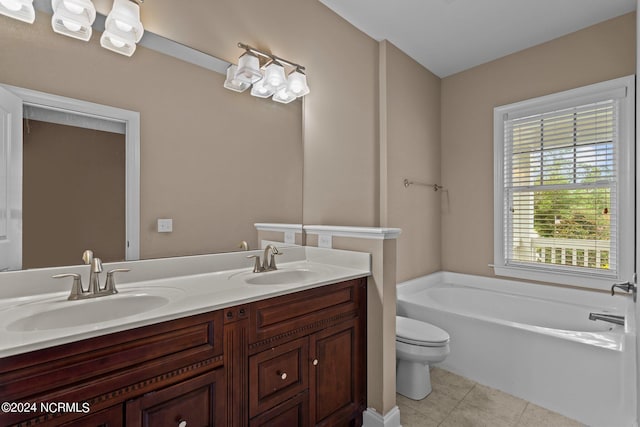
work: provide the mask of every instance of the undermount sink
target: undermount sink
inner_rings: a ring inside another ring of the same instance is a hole
[[[173,297],[183,292],[179,289],[166,288],[149,292],[139,291],[127,291],[114,295],[78,301],[60,301],[55,303],[34,303],[34,312],[26,316],[9,323],[6,328],[9,331],[21,332],[47,330],[80,326],[118,319],[150,311],[166,305],[172,301]],[[45,308],[36,307],[37,304]]]
[[[261,273],[255,273],[249,278],[245,279],[246,283],[254,285],[266,285],[289,284],[305,282],[317,277],[319,273],[311,270],[303,269],[294,269],[292,270],[279,270]]]

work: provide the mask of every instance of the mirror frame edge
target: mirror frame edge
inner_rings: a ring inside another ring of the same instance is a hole
[[[108,120],[121,122],[125,124],[125,147],[126,152],[125,165],[125,261],[131,261],[140,260],[140,123],[140,113],[138,112],[57,95],[47,93],[0,83],[1,87],[11,92],[22,100],[22,104],[61,111]]]

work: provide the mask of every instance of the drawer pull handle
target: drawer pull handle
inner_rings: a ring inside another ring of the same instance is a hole
[[[283,380],[286,380],[287,378],[287,373],[285,372],[277,371],[277,375],[281,377],[280,378]]]
[[[319,362],[318,359],[314,359],[312,362],[313,365],[316,366],[317,366]]]
[[[187,427],[187,421],[183,420],[180,420],[178,424],[178,427]]]

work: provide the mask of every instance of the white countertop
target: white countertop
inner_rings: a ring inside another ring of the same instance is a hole
[[[128,267],[137,272],[127,277],[131,280],[125,284],[126,274],[118,276],[124,282],[117,285],[120,294],[75,301],[67,301],[72,280],[65,280],[62,292],[59,283],[48,277],[63,271],[87,271],[88,266],[49,269],[27,272],[2,273],[14,276],[10,283],[0,282],[0,358],[107,334],[220,309],[370,275],[370,254],[363,253],[306,247],[292,247],[282,250],[286,254],[278,258],[278,274],[287,271],[312,271],[313,275],[290,284],[250,284],[245,280],[267,276],[275,272],[253,273],[246,255],[263,252],[257,251],[121,263],[105,264],[105,269]],[[15,326],[26,318],[54,310],[62,317],[84,309],[81,305],[102,303],[108,300],[113,305],[118,298],[118,309],[122,308],[125,315],[117,318],[95,321],[101,314],[99,309],[93,312],[96,317],[91,322],[91,305],[81,320],[71,326],[43,329],[22,330]],[[135,298],[148,295],[158,301],[163,301],[161,305],[140,313],[135,312],[135,307],[126,308]],[[187,274],[183,267],[189,265],[194,274]],[[147,273],[151,279],[139,280]],[[46,283],[39,284],[36,276]],[[14,289],[22,285],[22,291]],[[155,298],[156,294],[166,299]],[[57,289],[52,289],[54,281]],[[88,281],[85,277],[85,289]]]

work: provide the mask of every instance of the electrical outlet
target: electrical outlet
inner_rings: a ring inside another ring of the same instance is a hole
[[[284,234],[284,243],[289,244],[295,244],[295,232],[293,231],[286,231]]]
[[[332,248],[332,235],[328,234],[320,234],[318,237],[318,247],[323,248]]]
[[[172,219],[158,219],[157,222],[157,231],[160,233],[168,233],[172,232]]]

